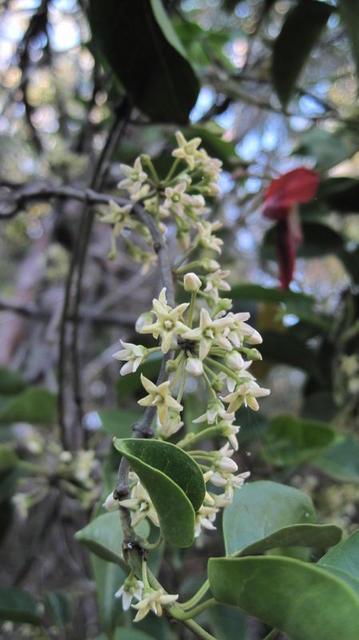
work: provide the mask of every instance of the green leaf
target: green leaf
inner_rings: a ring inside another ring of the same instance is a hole
[[[240,491],[235,491],[232,504],[224,510],[223,523],[223,530],[226,554],[231,555],[240,551],[268,537],[279,529],[295,524],[315,522],[315,512],[311,499],[301,491],[288,486],[270,481],[258,481],[256,482],[246,483]]]
[[[321,568],[294,559],[264,556],[262,557],[230,558],[213,558],[209,560],[208,572],[211,589],[214,596],[218,601],[238,607],[266,623],[288,634],[292,640],[337,640],[341,638],[348,640],[357,640],[359,636],[359,598],[345,583]]]
[[[313,313],[314,298],[308,295],[287,290],[282,290],[272,287],[266,287],[259,285],[246,283],[235,285],[231,288],[231,297],[236,300],[243,301],[251,300],[268,303],[273,303],[277,304],[282,303],[286,305],[286,309],[288,313],[292,313],[299,316],[307,316]]]
[[[241,640],[245,640],[248,638],[247,633],[247,616],[238,610],[224,605],[217,605],[216,607],[212,607],[209,611],[210,622],[216,637],[219,640],[233,640],[237,638]]]
[[[356,0],[339,0],[339,11],[343,22],[346,28],[349,38],[353,56],[357,71],[359,74],[359,23],[358,4]]]
[[[324,200],[328,207],[340,213],[359,213],[359,182],[357,179],[342,177],[336,178],[329,178],[323,181],[321,184],[317,194],[317,198]],[[358,147],[358,141],[356,141],[356,150]]]
[[[321,456],[314,461],[315,466],[328,475],[333,478],[345,482],[350,482],[359,483],[359,441],[351,435],[342,439],[324,451]]]
[[[141,373],[150,379],[157,379],[159,372],[162,358],[162,354],[155,353],[151,355],[147,361],[134,373],[119,377],[116,384],[117,400],[120,404],[122,400],[127,399],[133,395],[142,388],[140,375]]]
[[[45,389],[32,387],[27,389],[13,397],[0,409],[0,423],[27,422],[37,424],[47,424],[52,423],[55,417],[56,409],[56,396]]]
[[[314,458],[335,442],[337,438],[337,434],[328,424],[317,421],[302,419],[289,415],[282,415],[273,419],[263,438],[263,444],[261,452],[263,457],[269,462],[276,465],[295,465]]]
[[[119,625],[123,617],[122,600],[113,596],[123,583],[126,576],[125,572],[117,565],[104,560],[91,553],[91,561],[95,584],[99,618],[101,628],[111,635],[114,628]]]
[[[26,381],[16,372],[2,366],[0,366],[0,394],[8,395],[13,394],[19,393],[24,390],[27,385]]]
[[[132,434],[132,425],[138,420],[141,415],[139,411],[128,409],[116,409],[110,408],[108,409],[104,409],[99,412],[99,416],[104,430],[111,436],[119,438],[130,437]]]
[[[189,114],[197,99],[199,88],[199,84],[179,39],[176,34],[160,0],[108,0],[104,3],[99,0],[90,0],[89,18],[94,37],[115,74],[125,88],[134,105],[155,121],[187,123]]]
[[[192,544],[194,537],[195,513],[202,504],[205,493],[205,486],[202,473],[199,467],[188,454],[172,444],[155,440],[139,439],[125,439],[121,440],[114,440],[114,445],[129,461],[133,469],[137,474],[150,495],[159,517],[162,532],[165,538],[175,546],[186,547]]]
[[[122,565],[122,530],[118,511],[104,514],[99,516],[94,519],[85,527],[75,534],[75,539],[84,544],[95,554],[106,561]],[[148,523],[144,521],[138,527],[137,532],[141,537],[146,538],[149,532],[149,527]]]
[[[357,151],[358,145],[358,138],[357,133],[346,128],[341,128],[334,132],[330,132],[319,128],[314,128],[298,135],[298,146],[293,150],[293,155],[310,156],[316,159],[316,166],[320,169],[326,171],[344,160],[351,157]],[[316,197],[320,199],[322,183]],[[329,179],[332,180],[342,180],[339,178]]]
[[[352,535],[331,549],[319,560],[318,565],[332,573],[343,580],[359,594],[359,528]]]
[[[45,598],[45,605],[52,619],[54,625],[60,628],[64,628],[71,620],[71,607],[70,600],[68,595],[62,592],[58,591],[59,592],[50,592],[46,593]]]
[[[11,447],[4,445],[0,445],[0,473],[7,472],[16,467],[18,462],[18,458],[15,451]]]
[[[0,619],[9,620],[15,622],[28,623],[36,625],[41,624],[43,613],[43,606],[32,594],[15,587],[0,588]]]
[[[304,341],[292,335],[288,332],[279,332],[268,330],[262,330],[261,334],[263,338],[263,344],[260,345],[260,350],[265,362],[268,360],[273,362],[277,362],[301,369],[317,379],[319,382],[323,378],[316,354]]]
[[[284,108],[286,107],[293,92],[298,78],[321,34],[333,9],[328,4],[314,0],[300,0],[287,14],[281,31],[274,45],[272,64],[272,76],[275,89]]]
[[[342,529],[334,525],[297,524],[284,527],[276,531],[272,534],[253,544],[241,550],[238,554],[242,556],[262,554],[266,551],[277,548],[286,547],[303,547],[325,549],[336,544],[341,540],[342,534]]]
[[[117,629],[113,640],[153,640],[153,636],[151,636],[144,632],[136,629],[132,629],[120,628],[122,629]]]

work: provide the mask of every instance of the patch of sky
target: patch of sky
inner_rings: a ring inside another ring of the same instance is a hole
[[[215,117],[215,121],[222,127],[225,129],[230,129],[234,124],[236,117],[235,111],[233,107],[230,106],[225,112]]]
[[[245,186],[247,193],[254,194],[259,192],[262,186],[262,182],[259,178],[249,177],[245,182]]]
[[[231,176],[228,172],[222,171],[222,172],[219,177],[219,186],[222,193],[227,193],[231,191],[233,189],[234,185],[234,181]]]
[[[307,118],[299,116],[294,116],[290,117],[290,125],[292,130],[298,132],[307,130],[310,126],[310,120]]]
[[[310,96],[302,96],[299,100],[299,106],[301,111],[304,115],[308,115],[310,116],[323,113],[325,112],[325,108],[314,98]]]
[[[288,327],[296,325],[299,321],[299,317],[294,314],[285,314],[283,317],[283,324]]]
[[[190,120],[194,123],[201,119],[202,116],[210,109],[213,104],[215,97],[215,93],[211,87],[205,86],[201,88],[197,101],[190,114]]]
[[[278,143],[278,135],[276,131],[271,128],[272,129],[267,129],[263,134],[261,139],[262,147],[265,151],[271,151],[275,149]]]
[[[242,2],[236,5],[235,12],[236,16],[237,16],[242,19],[248,18],[251,12],[250,7],[249,7],[247,2]]]
[[[253,252],[255,247],[255,243],[252,233],[247,229],[240,229],[237,233],[236,243],[239,250],[245,252]]]
[[[51,23],[50,35],[51,45],[54,50],[59,52],[66,51],[76,46],[80,43],[80,32],[78,27],[74,20],[67,18],[62,18],[62,20],[57,23]]]
[[[250,161],[255,159],[260,150],[261,145],[260,136],[258,132],[252,131],[245,135],[243,139],[240,143],[236,145],[236,151],[244,161]]]

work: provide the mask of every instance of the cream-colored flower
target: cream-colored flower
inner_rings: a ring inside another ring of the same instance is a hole
[[[120,169],[123,174],[126,177],[118,183],[118,189],[126,189],[132,194],[138,192],[146,181],[148,177],[144,170],[143,170],[140,157],[138,157],[135,162],[133,167],[125,164],[120,164]]]
[[[135,372],[138,368],[145,360],[147,356],[148,350],[142,345],[138,345],[130,343],[125,342],[121,340],[121,343],[124,348],[120,350],[113,354],[113,358],[127,362],[120,368],[120,374],[124,375]]]
[[[207,293],[211,295],[215,302],[218,302],[219,298],[219,291],[229,291],[231,288],[229,284],[224,280],[230,273],[229,271],[225,271],[220,269],[206,276],[206,286],[204,290]]]
[[[256,411],[260,408],[256,398],[268,396],[270,393],[270,389],[262,388],[253,380],[249,380],[248,382],[238,385],[234,391],[223,398],[224,402],[229,403],[228,410],[230,412],[235,412],[243,404]]]
[[[113,492],[111,492],[107,497],[104,502],[102,506],[108,511],[114,511],[119,509],[119,504],[118,500],[115,500],[113,496]]]
[[[117,236],[124,226],[131,226],[132,221],[129,215],[132,209],[132,205],[131,204],[120,206],[114,200],[110,201],[103,214],[100,220],[103,223],[112,224],[115,228],[114,230]]]
[[[194,273],[192,272],[188,272],[190,273],[185,274],[184,279],[184,283],[183,281],[185,291],[192,292],[198,292],[201,287],[201,281],[199,277]]]
[[[172,309],[167,303],[166,294],[166,288],[163,288],[160,293],[159,298],[153,300],[153,312],[157,318],[156,321],[148,325],[144,324],[138,329],[140,333],[147,334],[152,334],[156,339],[161,336],[161,349],[163,353],[167,353],[170,349],[173,341],[176,335],[180,335],[189,328],[181,322],[184,311],[188,308],[188,303],[184,303]]]
[[[170,605],[174,603],[178,598],[178,594],[174,595],[166,594],[162,588],[155,590],[151,588],[145,588],[142,595],[142,598],[139,603],[132,606],[139,611],[134,619],[135,623],[141,620],[151,611],[157,616],[161,616],[163,612],[163,606]]]
[[[210,315],[206,309],[202,308],[200,314],[200,322],[199,327],[192,329],[186,328],[182,336],[185,339],[191,340],[199,342],[199,358],[202,360],[206,358],[211,348],[212,344],[216,344],[229,351],[232,351],[232,346],[226,336],[230,332],[226,325],[226,321],[222,318],[211,319]]]
[[[144,585],[142,581],[138,580],[137,579],[132,572],[125,580],[123,584],[117,591],[115,594],[115,598],[122,598],[122,607],[124,611],[129,610],[133,598],[136,598],[137,602],[141,600]]]
[[[197,223],[197,227],[199,242],[201,246],[207,249],[211,249],[217,252],[217,253],[221,253],[223,241],[214,234],[214,232],[220,229],[222,225],[219,221],[212,223],[206,220]]]
[[[177,148],[172,152],[172,156],[176,158],[182,159],[186,161],[190,169],[193,170],[195,166],[195,160],[198,153],[197,149],[201,143],[201,138],[197,137],[187,141],[181,132],[177,131],[175,135],[178,144],[178,148]]]
[[[230,413],[226,411],[222,403],[218,399],[218,402],[214,402],[209,404],[206,412],[194,420],[192,421],[196,424],[207,423],[210,425],[214,424],[218,419],[230,422],[234,421],[234,413]]]
[[[197,377],[203,375],[204,370],[202,361],[198,358],[192,357],[191,356],[187,358],[185,368],[188,373],[193,376]]]
[[[174,412],[170,410],[167,417],[166,422],[162,425],[157,419],[157,434],[165,439],[169,438],[180,430],[184,424],[179,414]]]
[[[137,527],[139,523],[146,518],[150,519],[153,524],[157,527],[160,527],[158,516],[149,495],[140,482],[137,482],[131,490],[130,498],[119,501],[119,505],[134,512],[131,521],[133,527]]]
[[[231,312],[227,314],[227,318],[230,323],[231,330],[228,337],[234,346],[238,348],[242,347],[244,342],[251,345],[254,344],[261,344],[263,341],[258,331],[246,323],[250,316],[250,313],[233,313]]]
[[[141,373],[141,381],[148,395],[137,402],[142,406],[157,406],[159,424],[164,425],[167,419],[169,409],[172,409],[179,414],[182,411],[183,407],[172,397],[170,389],[170,383],[168,380],[157,386],[144,376]]]

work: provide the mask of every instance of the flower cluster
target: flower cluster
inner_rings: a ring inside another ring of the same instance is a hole
[[[122,348],[113,356],[122,362],[121,375],[136,372],[154,352],[166,359],[165,377],[155,382],[141,374],[141,381],[146,393],[138,402],[141,406],[155,409],[156,435],[159,439],[169,439],[183,427],[182,413],[186,399],[186,383],[190,376],[197,385],[204,387],[207,404],[205,412],[195,418],[196,430],[190,431],[177,443],[200,465],[207,488],[204,501],[196,515],[196,537],[203,529],[214,530],[216,517],[220,509],[231,503],[235,488],[239,489],[249,474],[240,472],[233,456],[238,449],[237,435],[240,427],[236,424],[235,413],[242,405],[255,411],[259,408],[258,399],[269,394],[269,390],[261,387],[250,369],[253,362],[262,358],[256,347],[263,341],[260,335],[248,322],[250,313],[233,313],[231,299],[221,296],[231,290],[228,281],[229,272],[222,269],[216,258],[221,254],[223,242],[217,234],[222,224],[208,218],[206,198],[217,195],[221,163],[202,150],[200,138],[187,141],[181,133],[176,133],[178,146],[173,152],[174,162],[165,180],[159,180],[155,169],[147,155],[136,159],[134,167],[122,166],[124,178],[119,187],[127,190],[130,200],[139,202],[154,219],[163,234],[171,223],[176,229],[179,242],[186,252],[173,267],[172,273],[187,300],[176,305],[165,286],[153,301],[151,310],[144,313],[138,318],[136,329],[139,334],[152,338],[154,346],[147,347],[122,341]],[[170,596],[147,585],[144,573],[144,589],[139,597],[139,584],[132,578],[120,591],[125,607],[133,596],[138,599],[136,620],[142,619],[150,610],[161,616],[163,605],[174,602],[177,596]],[[133,527],[147,517],[155,526],[159,526],[159,519],[150,497],[137,476],[131,472],[130,496],[119,504],[131,510]],[[114,234],[122,227],[133,228],[133,219],[126,223],[125,216],[131,216],[130,210],[112,207]],[[197,449],[192,446],[199,440],[222,437],[225,442],[218,450]],[[113,507],[110,497],[104,506]]]

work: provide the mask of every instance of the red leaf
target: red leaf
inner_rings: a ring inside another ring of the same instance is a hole
[[[264,198],[263,215],[271,219],[278,220],[283,220],[287,218],[293,205],[306,202],[312,199],[316,192],[319,182],[319,173],[304,167],[300,167],[284,174],[272,181],[267,190]]]

